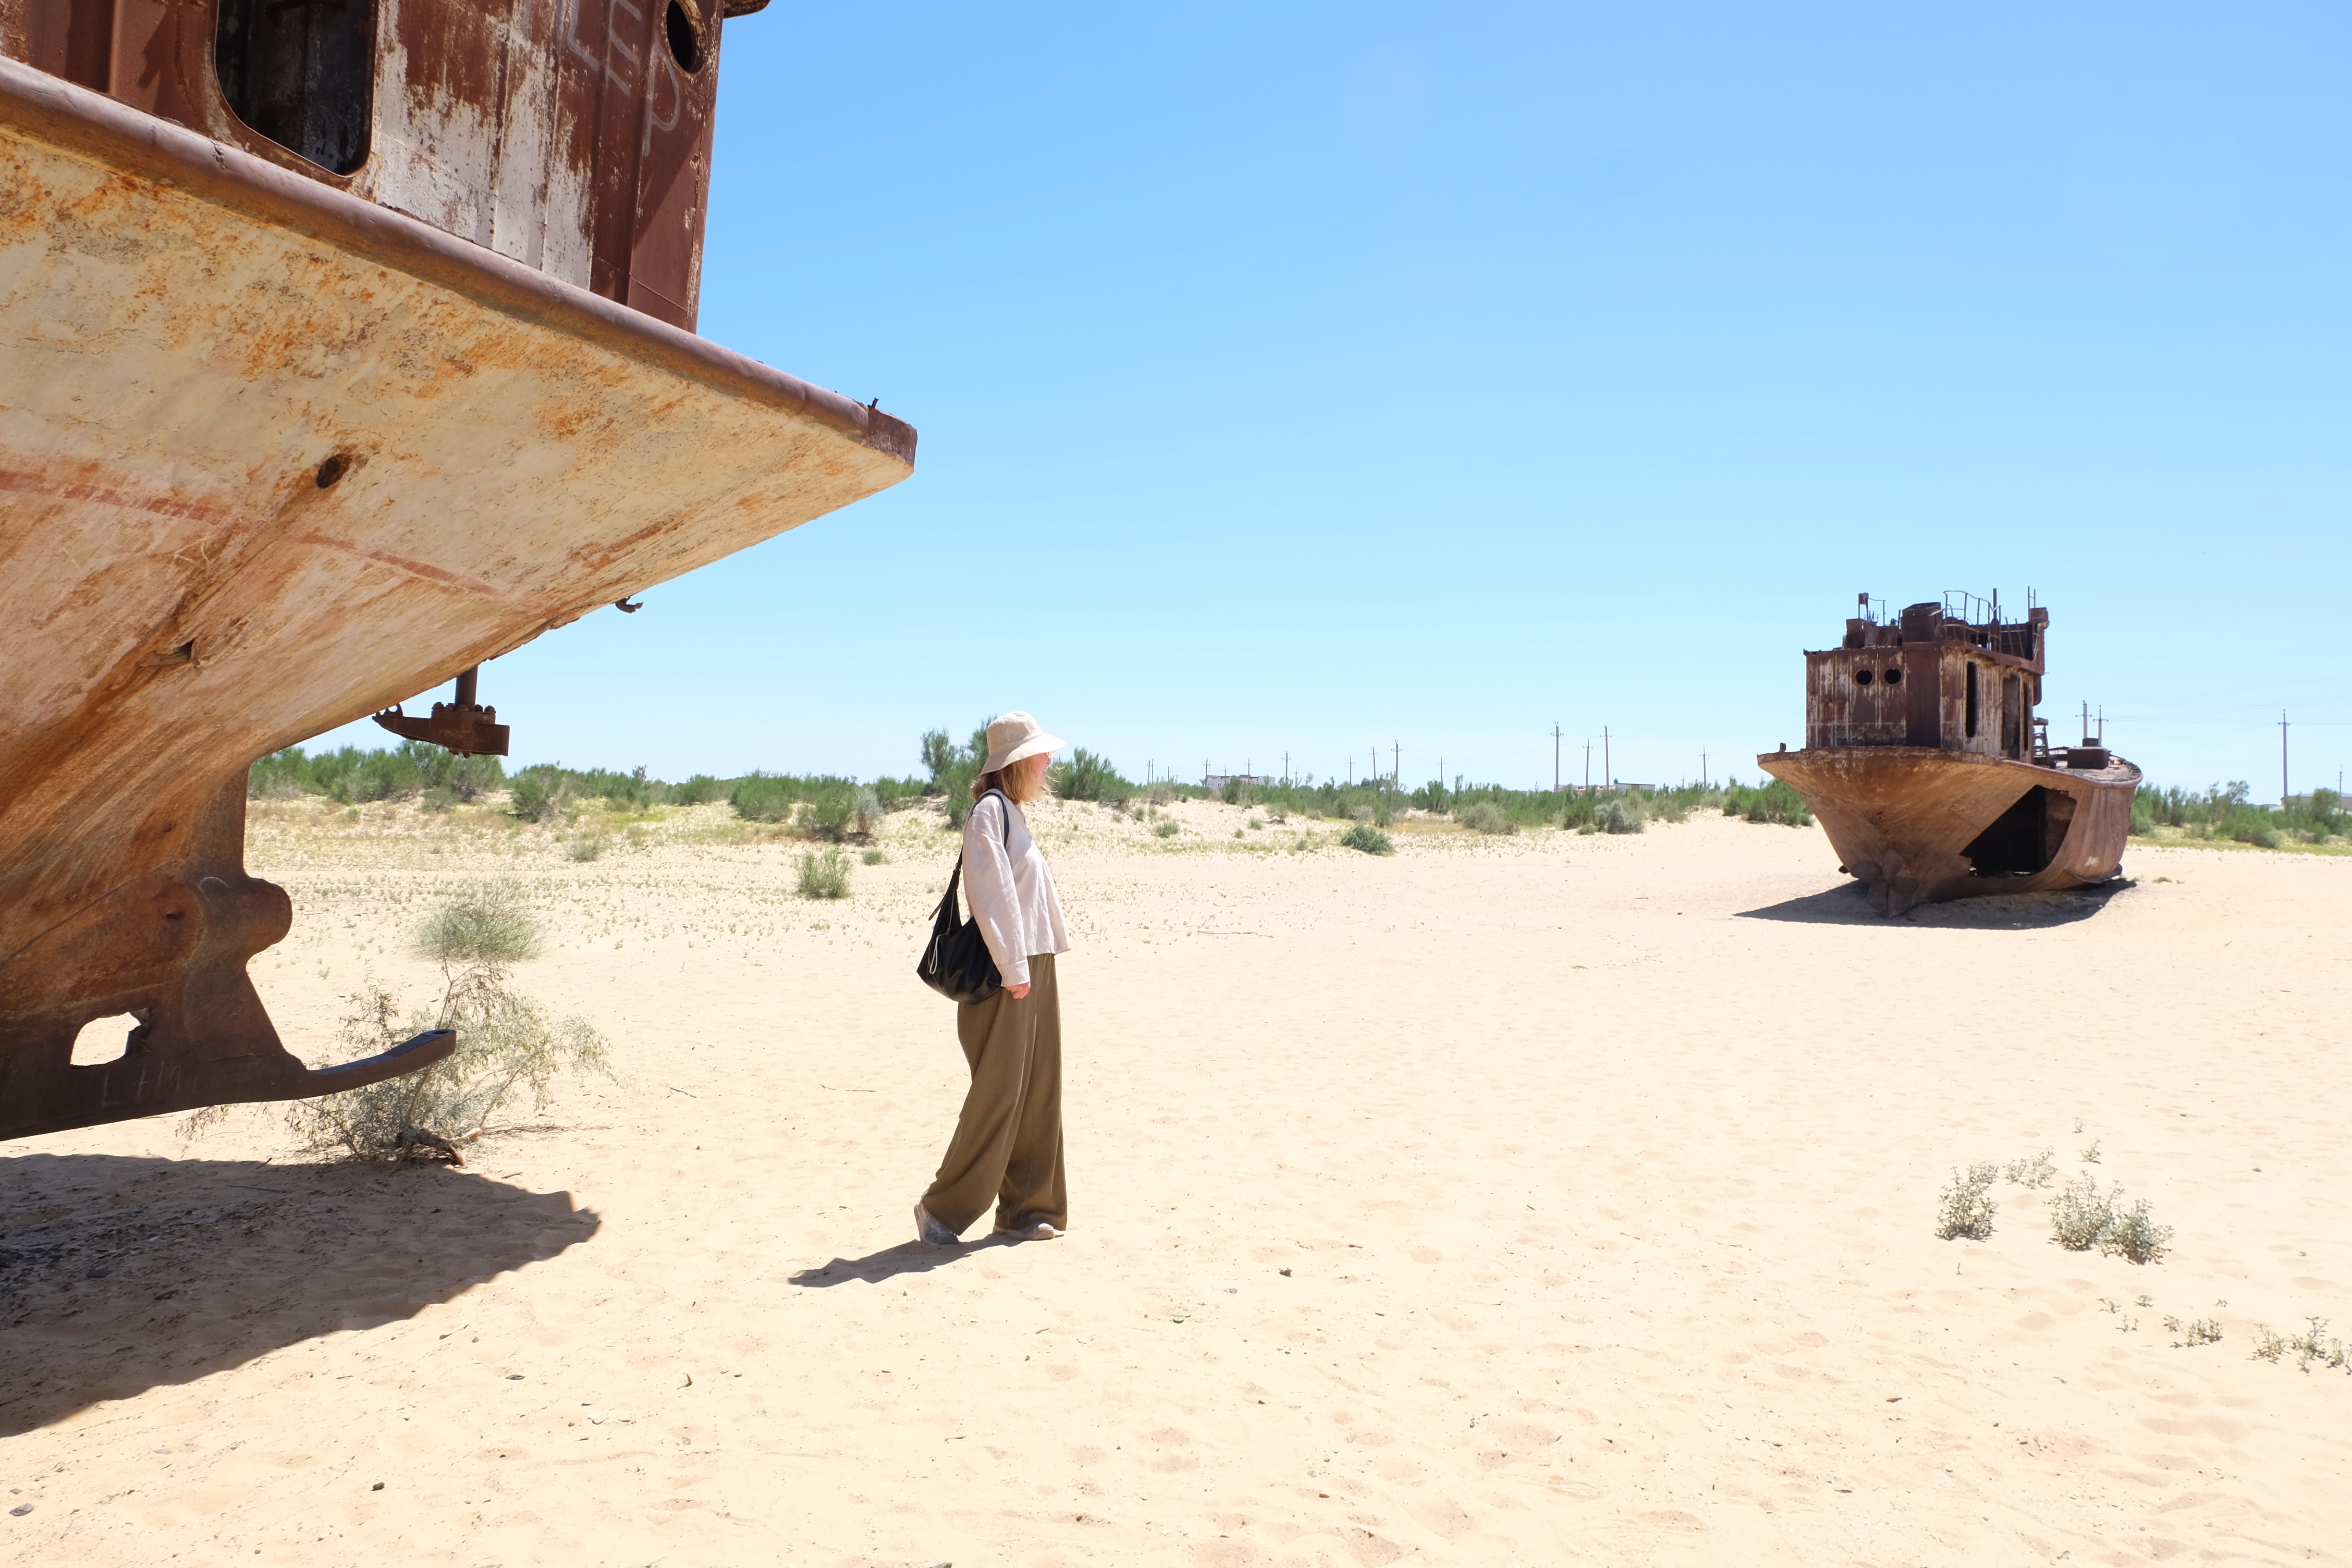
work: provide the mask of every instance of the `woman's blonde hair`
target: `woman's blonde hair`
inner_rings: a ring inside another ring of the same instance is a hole
[[[1016,804],[1025,805],[1041,793],[1044,771],[1027,767],[1028,759],[1022,759],[999,770],[982,773],[971,785],[971,799],[976,804],[991,790],[1000,791]]]

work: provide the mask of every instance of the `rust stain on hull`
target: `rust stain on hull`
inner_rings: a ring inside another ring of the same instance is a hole
[[[252,759],[417,695],[550,629],[897,483],[911,471],[915,435],[905,424],[721,350],[682,330],[306,175],[0,58],[0,613],[21,635],[0,643],[0,1138],[235,1100],[314,1094],[419,1066],[450,1048],[443,1036],[322,1077],[285,1052],[245,976],[246,960],[285,932],[286,896],[242,868],[244,777]],[[124,1010],[146,1018],[123,1059],[100,1068],[68,1065],[80,1025]]]

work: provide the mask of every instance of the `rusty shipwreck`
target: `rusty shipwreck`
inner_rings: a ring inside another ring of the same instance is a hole
[[[425,1034],[381,1057],[314,1072],[284,1047],[247,975],[247,961],[289,931],[288,895],[244,870],[245,777],[254,758],[425,692],[554,627],[892,485],[912,471],[915,432],[877,409],[808,385],[694,335],[722,29],[765,0],[0,0],[0,614],[11,633],[0,645],[0,1138],[236,1100],[296,1098],[367,1083],[446,1056],[448,1036]],[[467,750],[504,751],[504,731],[465,679],[453,701],[393,726]],[[138,1022],[116,1060],[72,1065],[83,1025],[127,1012]]]
[[[1873,908],[1891,915],[1927,901],[2087,885],[2116,876],[2141,772],[2087,734],[2080,746],[2052,747],[2045,720],[2035,716],[2045,664],[2048,610],[2031,606],[2022,621],[2003,621],[1998,602],[1949,593],[1940,601],[1912,605],[1889,620],[1863,595],[1839,648],[1807,652],[1805,748],[1759,755],[1759,766],[1795,788],[1818,817],[1848,873],[1864,881]]]

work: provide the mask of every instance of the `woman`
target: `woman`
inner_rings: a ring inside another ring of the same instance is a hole
[[[958,1034],[972,1079],[958,1125],[935,1180],[913,1211],[919,1235],[924,1242],[952,1246],[993,1200],[997,1234],[1020,1240],[1060,1237],[1067,1222],[1060,1110],[1060,1034],[1054,958],[1070,948],[1052,875],[1018,807],[1040,794],[1052,752],[1064,742],[1042,731],[1030,713],[1015,710],[988,724],[988,752],[964,830],[962,889],[1003,983],[986,1001],[958,1005]]]

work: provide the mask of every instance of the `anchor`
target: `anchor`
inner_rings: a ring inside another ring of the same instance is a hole
[[[372,716],[377,724],[405,738],[438,745],[457,754],[509,755],[509,727],[496,722],[496,709],[477,702],[479,665],[467,667],[457,676],[454,702],[435,702],[429,718],[405,717],[399,703]]]

